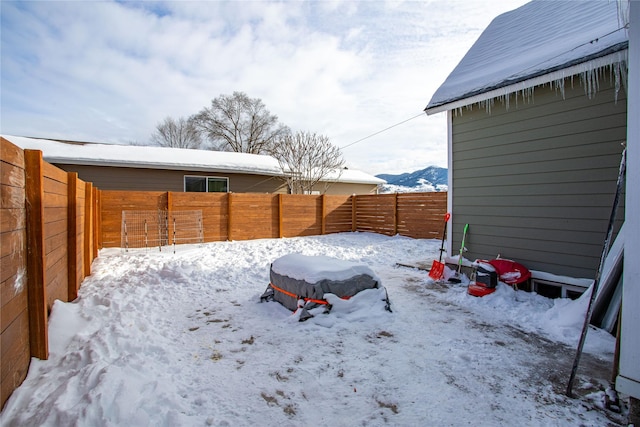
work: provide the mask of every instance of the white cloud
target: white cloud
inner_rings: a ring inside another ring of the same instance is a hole
[[[146,141],[157,123],[167,116],[178,117],[196,113],[218,95],[241,91],[263,100],[268,109],[292,128],[327,134],[335,145],[344,146],[421,113],[433,93],[494,16],[525,3],[521,0],[499,2],[438,0],[427,2],[169,2],[165,3],[67,2],[2,2],[2,133],[108,142]],[[348,165],[374,174],[406,172],[432,165],[446,166],[446,124],[443,116],[417,118],[345,149]]]

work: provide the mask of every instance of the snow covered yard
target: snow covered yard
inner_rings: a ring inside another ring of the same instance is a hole
[[[177,252],[102,250],[75,303],[55,303],[50,320],[50,358],[46,361],[33,360],[27,379],[6,404],[0,418],[2,426],[202,426],[394,425],[399,426],[451,425],[586,426],[618,425],[623,419],[602,409],[603,387],[610,376],[614,338],[604,332],[590,330],[574,389],[580,399],[567,399],[564,394],[587,301],[552,300],[501,285],[496,293],[479,299],[467,295],[465,285],[437,284],[428,278],[427,272],[395,266],[396,262],[432,259],[438,255],[439,242],[361,233],[346,233],[314,237],[217,243],[178,247]],[[258,303],[268,283],[270,262],[287,253],[329,256],[367,264],[381,278],[391,300],[393,313],[386,312],[378,290],[366,290],[347,301],[338,301],[329,315],[320,314],[302,324],[277,302]]]

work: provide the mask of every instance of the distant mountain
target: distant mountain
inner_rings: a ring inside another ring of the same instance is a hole
[[[409,173],[404,173],[396,175],[390,174],[380,174],[375,176],[377,177],[386,180],[387,184],[381,186],[381,193],[394,193],[436,191],[447,191],[447,169],[435,166],[430,166],[424,169]]]

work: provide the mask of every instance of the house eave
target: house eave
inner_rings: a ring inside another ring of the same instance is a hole
[[[190,165],[186,167],[179,165],[171,164],[116,161],[101,160],[99,161],[87,160],[82,160],[75,158],[69,158],[49,156],[44,155],[43,159],[52,164],[63,165],[86,166],[111,167],[165,170],[174,170],[192,172],[217,173],[231,174],[254,175],[278,177],[284,177],[283,171],[263,170],[242,170],[234,168],[214,167],[203,165]],[[365,178],[360,178],[342,177],[337,178],[330,176],[321,180],[321,182],[331,182],[345,184],[379,185],[387,182],[383,180],[375,177],[369,179]]]
[[[243,170],[239,168],[235,168],[213,167],[205,165],[195,165],[191,164],[187,166],[178,164],[149,163],[139,162],[132,162],[117,160],[99,160],[99,161],[87,159],[68,158],[43,155],[43,159],[52,164],[60,164],[80,166],[116,167],[125,168],[151,169],[162,170],[173,170],[218,173],[227,173],[253,175],[282,176],[282,171],[266,170],[258,170],[254,169],[248,170]]]
[[[466,94],[452,101],[430,107],[425,108],[426,115],[431,115],[447,111],[456,109],[497,98],[506,97],[507,95],[527,90],[539,86],[562,80],[569,77],[625,61],[628,54],[628,43],[624,43],[619,46],[623,48],[599,57],[558,69],[552,70],[543,74],[531,76],[519,81],[510,83],[506,81],[501,85],[493,88],[483,89],[474,93]]]

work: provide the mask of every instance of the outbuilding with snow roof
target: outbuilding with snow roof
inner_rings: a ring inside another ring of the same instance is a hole
[[[276,159],[270,156],[253,154],[150,146],[121,145],[42,139],[3,135],[5,139],[22,148],[42,151],[44,160],[66,171],[77,172],[80,179],[91,183],[103,190],[171,191],[176,192],[190,191],[250,193],[289,193],[282,171]],[[331,194],[376,194],[378,186],[386,181],[357,170],[346,169],[333,173],[316,185],[318,193]]]

